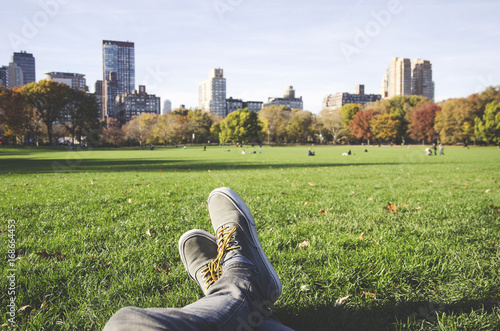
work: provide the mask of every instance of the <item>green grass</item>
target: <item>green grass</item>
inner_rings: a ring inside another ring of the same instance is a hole
[[[206,200],[211,190],[223,186],[231,187],[243,198],[254,215],[262,245],[282,280],[284,292],[276,304],[276,313],[285,324],[298,330],[500,330],[500,149],[445,147],[445,156],[426,157],[422,147],[352,147],[353,156],[341,156],[347,147],[315,147],[316,157],[305,156],[309,147],[281,147],[245,148],[247,153],[256,150],[257,154],[243,154],[235,147],[209,147],[205,153],[200,146],[186,148],[69,151],[62,149],[0,148],[0,193],[1,240],[0,251],[5,265],[1,280],[2,323],[7,323],[8,283],[7,256],[8,220],[15,220],[16,249],[19,257],[15,262],[17,308],[30,305],[15,315],[19,330],[55,329],[60,330],[101,329],[113,313],[123,306],[156,307],[181,307],[200,298],[203,294],[185,273],[177,249],[177,241],[185,231],[195,228],[211,230]],[[335,300],[351,295],[344,306],[334,308]],[[387,203],[396,204],[398,213],[389,213]],[[168,273],[156,270],[166,264],[170,265]],[[310,246],[298,247],[306,239]]]

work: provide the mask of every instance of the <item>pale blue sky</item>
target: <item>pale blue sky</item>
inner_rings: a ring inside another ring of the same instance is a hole
[[[227,96],[247,100],[266,101],[268,97],[281,96],[287,85],[294,85],[297,96],[303,96],[305,108],[315,113],[320,111],[324,96],[337,92],[354,92],[355,84],[364,84],[366,93],[379,93],[382,75],[393,57],[421,58],[432,61],[436,101],[454,97],[465,97],[488,86],[500,84],[500,21],[497,16],[500,11],[500,1],[394,0],[372,1],[302,0],[114,0],[108,1],[86,0],[16,0],[4,4],[0,24],[0,65],[7,65],[14,51],[24,50],[35,55],[38,81],[47,71],[65,71],[85,74],[92,92],[96,80],[102,79],[102,39],[134,42],[136,59],[136,85],[145,84],[148,92],[172,101],[174,108],[184,103],[187,107],[198,107],[198,84],[207,79],[210,68],[223,68],[227,83]]]

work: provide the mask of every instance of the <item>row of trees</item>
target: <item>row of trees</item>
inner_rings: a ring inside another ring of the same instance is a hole
[[[85,137],[94,144],[109,145],[142,144],[229,143],[332,143],[336,144],[355,143],[403,143],[416,142],[427,143],[439,141],[446,144],[482,142],[500,144],[500,88],[489,87],[481,93],[464,98],[452,99],[437,103],[420,96],[404,96],[383,100],[363,106],[359,104],[348,104],[337,110],[324,110],[318,115],[306,111],[275,106],[267,107],[256,113],[244,109],[231,113],[224,119],[198,109],[190,110],[180,109],[166,115],[144,114],[134,117],[126,126],[113,119],[104,122],[98,122],[98,108],[95,98],[84,91],[71,89],[67,85],[45,80],[37,83],[31,83],[19,89],[5,89],[0,87],[0,135],[10,143],[46,141],[52,143],[56,138],[71,136],[74,143]]]

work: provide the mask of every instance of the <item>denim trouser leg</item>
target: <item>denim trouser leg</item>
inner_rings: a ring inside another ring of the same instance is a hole
[[[263,295],[255,280],[258,276],[252,267],[245,263],[239,262],[233,262],[225,268],[222,276],[215,284],[211,286],[207,296],[183,308],[164,308],[144,309],[131,307],[123,308],[113,315],[104,328],[105,331],[124,330],[242,330],[291,330],[271,317],[272,313],[267,307],[271,304]]]

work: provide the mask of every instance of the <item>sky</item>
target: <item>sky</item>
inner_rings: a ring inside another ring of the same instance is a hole
[[[432,64],[436,101],[467,96],[481,91],[491,85],[500,85],[500,2],[496,0],[463,1],[459,0],[360,0],[348,1],[326,0],[183,0],[15,0],[3,5],[0,23],[0,65],[8,65],[14,52],[25,51],[35,56],[37,80],[43,79],[44,73],[54,71],[85,74],[91,93],[96,80],[102,80],[102,40],[130,41],[135,43],[136,86],[145,84],[147,92],[171,100],[174,110],[182,104],[189,108],[198,107],[198,85],[208,79],[210,69],[222,67],[227,83],[227,96],[248,101],[266,101],[270,97],[281,97],[287,86],[293,86],[297,96],[303,96],[304,109],[319,114],[325,96],[339,92],[354,93],[356,84],[365,84],[365,93],[379,94],[382,77],[393,57],[429,60]]]

